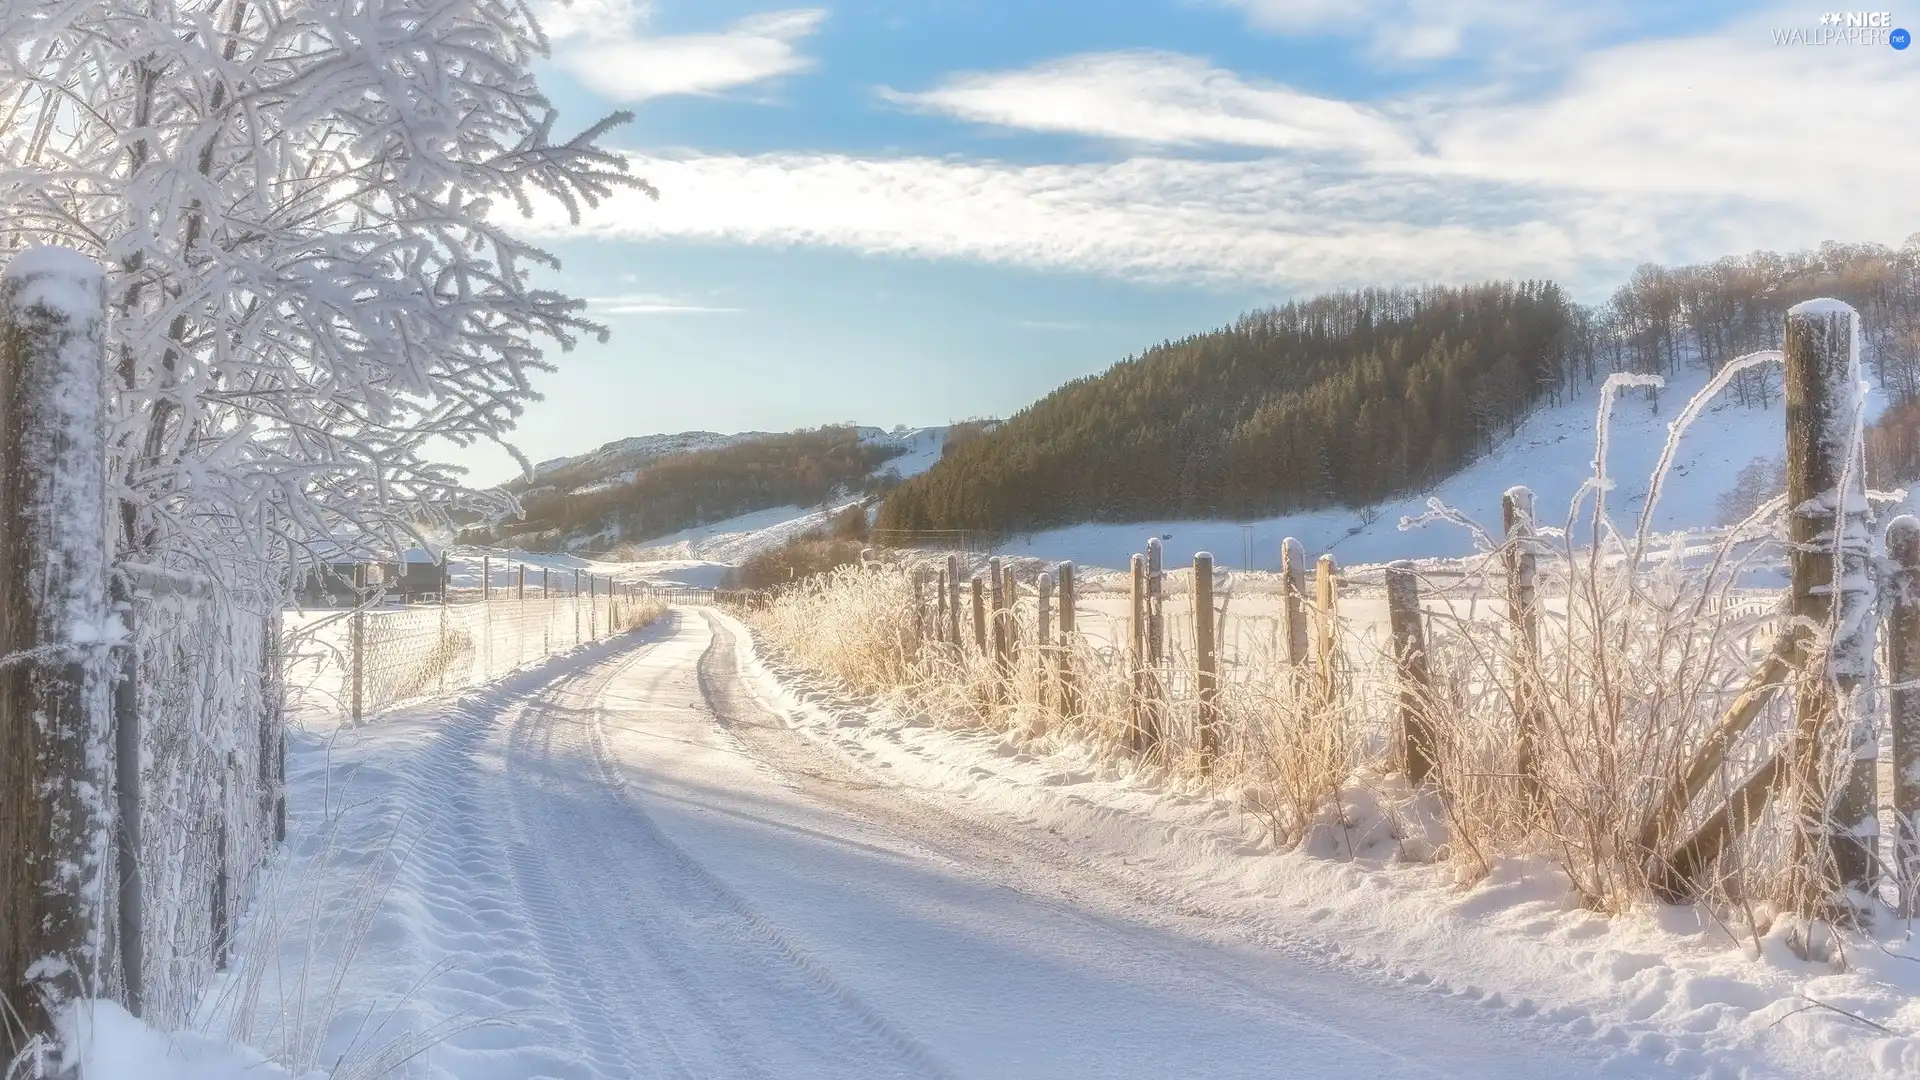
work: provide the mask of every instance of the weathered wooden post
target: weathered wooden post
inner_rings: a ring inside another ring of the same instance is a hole
[[[958,554],[949,554],[946,566],[945,585],[948,596],[948,607],[947,612],[949,639],[957,651],[962,645],[961,629],[960,560]]]
[[[581,641],[580,578],[580,571],[576,568],[572,573],[572,586],[570,598],[574,624],[574,645],[579,645]]]
[[[112,760],[109,653],[98,645],[109,620],[106,501],[105,284],[96,262],[69,249],[41,247],[18,253],[0,275],[0,582],[0,655],[10,660],[0,671],[0,999],[8,1006],[0,1043],[9,1058],[30,1039],[52,1033],[52,1018],[64,1004],[95,994],[99,987],[106,879],[113,828],[109,800]]]
[[[1516,719],[1516,769],[1523,807],[1536,814],[1543,806],[1538,759],[1541,724],[1538,677],[1539,626],[1536,593],[1536,555],[1528,546],[1534,530],[1534,495],[1527,487],[1516,486],[1505,491],[1502,501],[1511,646],[1509,668]]]
[[[1076,603],[1075,567],[1072,562],[1062,562],[1058,567],[1059,601],[1059,642],[1058,665],[1060,685],[1060,712],[1070,718],[1079,715],[1080,703],[1073,653],[1077,626]]]
[[[983,656],[989,655],[988,650],[985,605],[985,586],[980,574],[975,574],[971,579],[971,601],[975,640],[977,651]]]
[[[1282,543],[1280,560],[1283,592],[1283,637],[1287,664],[1297,670],[1303,668],[1307,661],[1309,650],[1309,633],[1305,611],[1306,581],[1304,548],[1298,540],[1287,536]]]
[[[1193,582],[1192,597],[1196,660],[1196,688],[1199,710],[1199,765],[1202,776],[1210,773],[1218,741],[1217,656],[1213,598],[1213,556],[1207,552],[1197,552],[1193,558]]]
[[[1885,545],[1893,573],[1884,590],[1889,611],[1887,644],[1894,817],[1893,858],[1902,916],[1912,917],[1920,907],[1915,871],[1920,871],[1920,519],[1902,514],[1887,526]]]
[[[1152,741],[1148,735],[1149,713],[1145,698],[1146,636],[1146,563],[1144,555],[1136,553],[1130,559],[1130,594],[1129,639],[1126,655],[1129,671],[1129,696],[1128,703],[1131,750],[1141,755],[1151,748]]]
[[[1870,672],[1873,649],[1871,551],[1862,449],[1855,437],[1861,369],[1854,347],[1858,319],[1852,308],[1835,300],[1814,300],[1790,308],[1785,325],[1785,390],[1792,615],[1804,625],[1828,628],[1831,645],[1821,670],[1803,680],[1796,706],[1796,736],[1790,774],[1803,827],[1823,839],[1825,851],[1802,850],[1801,871],[1809,876],[1801,897],[1804,915],[1825,907],[1828,899],[1845,906],[1844,891],[1870,889],[1877,837],[1875,736],[1867,717],[1857,717],[1846,732],[1834,731],[1852,712],[1840,706]],[[1829,792],[1824,779],[1823,742],[1834,741],[1848,760],[1839,792]],[[1840,894],[1825,896],[1821,864],[1830,862]]]
[[[1006,663],[1010,672],[1016,663],[1019,655],[1019,638],[1017,616],[1017,607],[1019,595],[1017,577],[1013,563],[1010,561],[1003,566],[1005,607],[1002,618],[1006,651]]]
[[[1315,580],[1316,672],[1324,706],[1331,707],[1334,701],[1336,686],[1334,668],[1336,643],[1335,613],[1336,609],[1335,572],[1335,558],[1330,553],[1320,556],[1317,562]]]
[[[1163,615],[1164,583],[1163,543],[1156,537],[1148,540],[1146,545],[1147,651],[1148,667],[1157,672],[1164,661],[1164,619]]]
[[[1385,574],[1393,650],[1399,684],[1399,705],[1398,756],[1409,781],[1415,785],[1427,782],[1434,768],[1434,740],[1427,720],[1426,701],[1428,670],[1417,579],[1412,562],[1399,561],[1389,565]]]

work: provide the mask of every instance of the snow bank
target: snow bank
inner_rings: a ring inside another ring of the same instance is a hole
[[[191,1032],[163,1033],[152,1030],[112,1001],[84,1001],[69,1007],[59,1020],[63,1049],[62,1068],[77,1068],[78,1080],[295,1080],[295,1076],[248,1048],[228,1044]],[[296,1080],[326,1080],[325,1073],[313,1071]]]

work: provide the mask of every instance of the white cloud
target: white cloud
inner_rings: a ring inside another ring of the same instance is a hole
[[[1067,132],[1164,144],[1224,143],[1275,149],[1363,149],[1385,151],[1404,147],[1406,137],[1386,119],[1363,105],[1306,94],[1278,84],[1247,80],[1198,58],[1163,52],[1123,52],[1074,56],[1020,71],[962,74],[927,92],[881,91],[885,99],[917,109],[949,114],[963,119],[1041,131]]]
[[[575,228],[543,210],[537,229],[570,235],[831,247],[859,252],[1073,270],[1147,279],[1300,288],[1508,275],[1552,275],[1590,289],[1639,261],[1705,258],[1759,247],[1792,248],[1831,239],[1899,241],[1920,227],[1911,185],[1920,172],[1920,142],[1908,104],[1920,99],[1920,68],[1891,48],[1773,47],[1765,23],[1721,34],[1620,46],[1583,56],[1551,95],[1523,101],[1481,91],[1366,107],[1248,81],[1185,58],[1129,53],[1113,63],[1058,62],[1011,77],[966,76],[912,101],[1035,130],[1068,130],[1162,147],[1129,160],[1048,164],[826,154],[636,156],[635,167],[662,190],[660,203],[623,195]],[[1266,151],[1254,160],[1199,160],[1170,150],[1229,141]],[[1077,119],[1067,105],[1097,85],[1119,96]],[[1305,103],[1298,110],[1267,109],[1290,94]],[[1352,129],[1324,120],[1347,109]]]
[[[1364,38],[1374,60],[1390,63],[1425,62],[1472,54],[1505,63],[1535,65],[1557,58],[1569,47],[1590,35],[1607,17],[1596,4],[1569,0],[1244,0],[1218,0],[1225,6],[1243,10],[1253,26],[1289,35]]]
[[[673,94],[710,94],[812,69],[814,61],[799,51],[799,44],[814,33],[826,16],[824,9],[796,9],[751,16],[715,32],[656,36],[645,32],[654,6],[642,0],[576,0],[569,4],[549,3],[542,11],[542,23],[556,43],[555,58],[589,88],[616,102],[635,102]]]
[[[744,310],[736,307],[712,306],[669,295],[653,293],[630,293],[614,296],[587,299],[591,315],[659,315],[737,313]]]

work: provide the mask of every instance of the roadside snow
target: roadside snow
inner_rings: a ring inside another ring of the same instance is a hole
[[[1788,919],[1758,933],[1736,933],[1698,909],[1663,907],[1608,917],[1580,909],[1557,867],[1544,860],[1504,860],[1482,881],[1461,885],[1451,869],[1406,858],[1369,791],[1347,794],[1344,827],[1326,826],[1299,850],[1274,851],[1261,824],[1223,798],[1200,797],[1166,787],[1158,778],[1093,758],[1081,748],[1020,746],[1000,734],[943,730],[870,702],[854,700],[758,656],[742,657],[742,670],[767,706],[816,740],[840,749],[877,778],[953,797],[970,810],[1062,838],[1090,860],[1154,879],[1166,890],[1168,904],[1252,934],[1307,942],[1330,962],[1475,1003],[1691,1075],[1714,1078],[1913,1076],[1920,1066],[1920,952],[1902,925],[1887,926],[1873,940],[1853,943],[1844,972],[1834,964],[1801,960],[1788,946]]]

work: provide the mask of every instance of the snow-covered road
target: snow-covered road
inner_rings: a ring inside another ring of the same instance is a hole
[[[409,1063],[414,1072],[474,1080],[540,1077],[1366,1077],[1625,1077],[1577,1038],[1340,967],[1312,950],[1242,931],[1126,869],[1083,857],[1038,827],[986,818],[875,775],[773,719],[741,676],[734,631],[705,613],[683,608],[644,636],[461,702],[405,761],[388,761],[413,808],[433,821],[412,852],[400,886],[414,967],[442,972],[407,1007],[414,1023],[456,1028]],[[462,1028],[462,1021],[503,1014],[513,1023]]]

